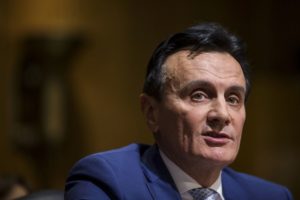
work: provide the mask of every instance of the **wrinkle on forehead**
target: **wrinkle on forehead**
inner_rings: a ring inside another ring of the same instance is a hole
[[[166,86],[171,88],[172,91],[179,89],[184,82],[191,76],[198,74],[208,74],[219,79],[225,79],[236,78],[241,76],[244,77],[240,64],[229,54],[227,53],[214,52],[202,53],[196,56],[190,56],[190,51],[180,51],[170,56],[166,61],[163,67],[165,75]]]
[[[217,53],[204,53],[201,55],[192,60],[188,60],[192,65],[191,67],[196,69],[200,71],[204,71],[218,78],[227,78],[236,77],[242,74],[243,74],[240,64],[229,54],[227,53],[221,53],[215,52]],[[222,55],[223,56],[218,56],[218,58],[216,58],[216,54]],[[202,58],[205,56],[205,59]],[[219,67],[222,66],[224,67]]]

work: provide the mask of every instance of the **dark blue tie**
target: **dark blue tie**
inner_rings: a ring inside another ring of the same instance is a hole
[[[220,195],[215,191],[209,188],[195,188],[197,189],[193,189],[188,192],[193,196],[194,200],[222,200]]]

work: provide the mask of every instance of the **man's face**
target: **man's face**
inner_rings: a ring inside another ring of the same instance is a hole
[[[166,75],[166,82],[161,102],[157,102],[156,119],[156,127],[153,131],[158,145],[165,154],[177,164],[182,165],[192,162],[194,163],[198,161],[222,167],[232,162],[235,158],[238,152],[245,118],[245,108],[244,104],[245,96],[245,79],[240,64],[229,54],[216,52],[202,53],[195,56],[191,56],[189,51],[180,51],[168,57],[164,64]]]

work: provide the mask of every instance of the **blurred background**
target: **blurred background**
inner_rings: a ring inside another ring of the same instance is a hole
[[[244,1],[233,0],[223,1],[213,0],[209,1],[193,0],[186,1],[172,0],[161,1],[115,0],[23,0],[0,0],[0,130],[0,174],[16,174],[23,177],[33,189],[37,190],[45,188],[62,189],[69,170],[77,160],[88,154],[122,146],[134,142],[152,144],[153,139],[145,124],[139,105],[139,97],[148,60],[153,50],[159,42],[172,33],[199,22],[208,21],[218,22],[242,37],[247,42],[249,59],[253,69],[253,88],[247,107],[247,119],[239,157],[232,166],[238,170],[256,175],[288,186],[296,199],[300,198],[299,188],[300,178],[299,142],[300,138],[299,124],[300,106],[300,2],[295,0],[281,1],[264,0]]]

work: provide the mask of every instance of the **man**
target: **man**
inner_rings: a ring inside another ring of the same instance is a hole
[[[65,195],[66,199],[116,199],[145,200],[156,199],[160,200],[191,199],[244,200],[264,200],[268,199],[277,200],[292,199],[290,192],[285,187],[248,175],[234,171],[226,166],[234,161],[239,149],[243,126],[245,119],[245,104],[250,88],[248,66],[245,56],[245,51],[241,41],[218,24],[207,23],[194,26],[182,32],[173,35],[161,43],[154,52],[148,66],[143,92],[140,97],[142,110],[145,116],[147,124],[154,136],[156,143],[152,146],[133,144],[123,148],[89,156],[78,162],[73,168],[67,181]]]

